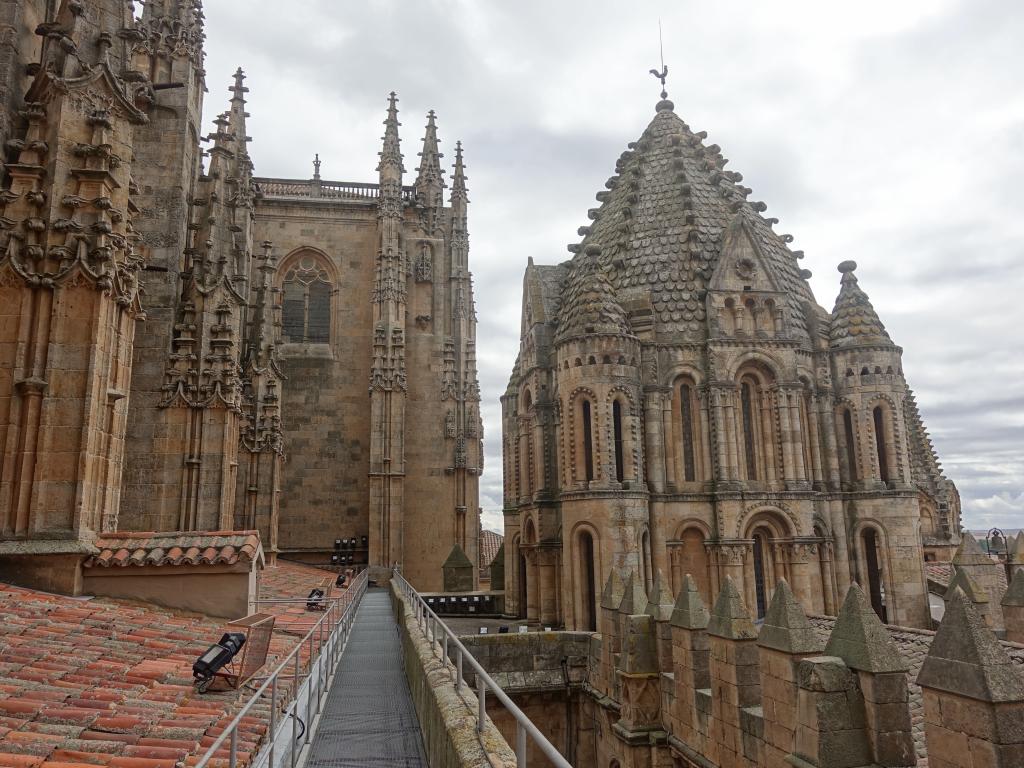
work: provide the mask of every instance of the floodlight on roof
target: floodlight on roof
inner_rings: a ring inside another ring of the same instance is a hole
[[[247,639],[244,633],[232,632],[224,633],[219,642],[213,645],[196,659],[193,665],[193,674],[198,686],[200,693],[205,692],[211,683],[216,672],[228,664],[241,649]]]

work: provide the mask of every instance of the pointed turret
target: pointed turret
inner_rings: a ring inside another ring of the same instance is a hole
[[[440,161],[443,156],[438,150],[438,143],[434,110],[429,111],[422,151],[419,153],[420,163],[417,169],[418,174],[415,183],[415,191],[418,203],[423,206],[434,208],[440,208],[443,204],[443,190],[445,186]]]
[[[389,94],[387,116],[384,122],[385,131],[382,150],[379,154],[380,159],[378,167],[382,195],[393,193],[395,197],[399,195],[404,171],[398,129],[401,124],[398,120],[397,97],[393,91]],[[386,185],[392,186],[393,189],[384,190]]]
[[[953,565],[958,566],[966,566],[979,565],[989,567],[993,566],[993,559],[983,551],[975,537],[968,531],[963,531],[961,539],[961,543],[956,552],[952,561]]]
[[[637,615],[646,613],[648,603],[648,599],[641,584],[631,571],[624,585],[623,596],[618,608],[619,613],[623,615]]]
[[[825,655],[841,657],[851,669],[873,673],[907,671],[908,666],[885,627],[872,609],[866,596],[860,586],[855,583],[849,589],[825,648]]]
[[[246,128],[246,118],[250,115],[245,110],[246,103],[244,94],[250,90],[244,86],[245,75],[240,66],[234,74],[234,83],[229,89],[232,93],[228,117],[228,131],[234,140],[234,153],[236,165],[235,172],[237,176],[252,171],[252,164],[248,154],[247,145],[250,140]]]
[[[684,629],[697,630],[706,629],[709,623],[709,614],[700,594],[699,589],[692,575],[686,574],[683,583],[676,600],[671,618],[671,624]]]
[[[806,654],[819,653],[823,645],[785,579],[779,580],[774,593],[758,638],[758,645],[792,654]]]
[[[617,569],[612,568],[603,590],[600,602],[600,606],[605,609],[612,610],[616,610],[621,602],[624,592],[624,586],[620,575]]]
[[[456,141],[456,147],[455,162],[453,166],[454,170],[452,178],[452,186],[450,196],[450,202],[453,209],[457,209],[461,208],[464,214],[465,209],[465,205],[468,201],[466,181],[468,177],[465,175],[465,171],[462,146],[461,141]]]
[[[556,338],[559,342],[578,336],[590,334],[612,334],[631,335],[625,312],[615,298],[615,291],[599,262],[601,248],[595,245],[587,246],[586,253],[577,262],[567,284],[563,301]]]
[[[674,607],[671,592],[666,586],[663,574],[658,570],[655,574],[651,589],[648,595],[648,602],[646,613],[659,621],[668,621],[673,613]]]
[[[945,691],[964,697],[991,702],[1024,700],[1024,680],[993,633],[988,629],[964,592],[956,587],[947,603],[946,611],[917,679],[917,684],[923,687]]]
[[[736,640],[756,638],[758,634],[736,586],[731,577],[727,576],[712,609],[708,629],[709,634],[724,638]]]
[[[860,288],[854,272],[857,266],[855,261],[843,261],[837,268],[842,275],[841,286],[832,315],[830,330],[831,347],[846,347],[862,345],[892,345],[892,341],[872,305],[866,293]]]

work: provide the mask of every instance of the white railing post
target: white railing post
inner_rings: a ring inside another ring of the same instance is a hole
[[[463,681],[463,653],[461,647],[457,647],[456,652],[456,692],[460,694]]]
[[[477,732],[482,733],[484,729],[486,714],[486,684],[482,675],[477,672],[478,704],[478,715]]]
[[[517,768],[526,768],[527,764],[527,735],[526,730],[522,723],[517,721],[516,740],[516,746],[515,750],[517,762]]]
[[[230,745],[230,753],[229,764],[230,768],[235,768],[237,764],[238,734],[237,727],[234,727],[231,732]]]
[[[269,759],[268,768],[275,768],[274,763],[274,754],[276,742],[276,723],[277,682],[278,676],[275,671],[271,686],[271,696],[270,727],[269,736],[270,740],[269,749]]]

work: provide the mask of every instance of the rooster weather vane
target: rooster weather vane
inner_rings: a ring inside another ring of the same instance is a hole
[[[663,43],[661,22],[659,18],[659,46],[661,66],[661,71],[654,69],[649,70],[652,75],[660,80],[662,88],[661,95],[661,99],[667,99],[666,80],[668,73],[668,67],[664,64]]]

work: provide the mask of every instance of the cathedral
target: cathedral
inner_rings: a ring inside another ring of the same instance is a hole
[[[709,606],[730,576],[752,613],[764,617],[776,584],[785,579],[807,612],[835,615],[852,582],[861,584],[882,621],[910,627],[930,627],[924,561],[949,560],[960,540],[959,496],[943,474],[901,366],[901,349],[890,337],[859,282],[854,261],[843,261],[836,304],[830,313],[815,301],[790,235],[775,232],[775,224],[713,143],[681,120],[664,90],[652,122],[618,159],[568,261],[555,265],[529,263],[524,274],[520,351],[502,401],[506,609],[537,624],[596,631],[604,584],[633,584],[649,595],[679,594],[688,573]]]
[[[279,556],[315,563],[378,567],[400,565],[418,589],[440,589],[446,559],[476,560],[479,534],[478,477],[482,469],[480,397],[475,364],[475,310],[468,261],[467,186],[460,144],[447,182],[433,111],[428,114],[415,176],[406,173],[400,143],[397,97],[388,98],[375,184],[322,180],[318,158],[311,179],[259,178],[250,159],[244,74],[239,68],[211,134],[202,136],[204,21],[199,0],[148,0],[140,10],[128,0],[6,0],[0,3],[0,140],[3,148],[0,222],[0,573],[8,580],[75,594],[81,587],[81,561],[96,553],[95,538],[116,532],[258,532],[269,563]]]

